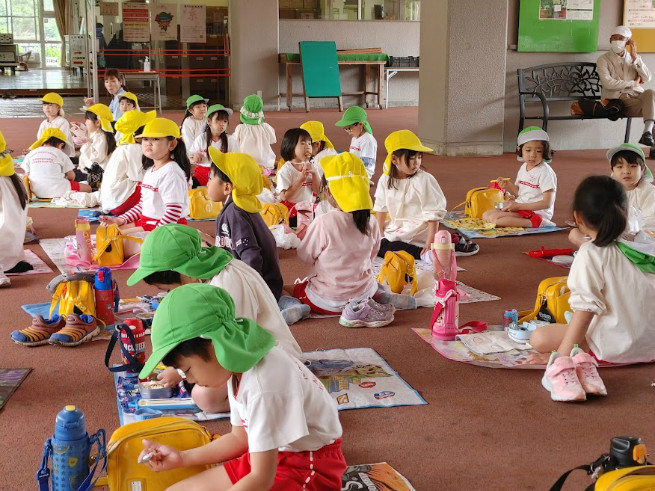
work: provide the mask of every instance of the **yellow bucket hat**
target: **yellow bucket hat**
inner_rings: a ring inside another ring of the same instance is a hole
[[[134,93],[127,91],[120,95],[120,99],[125,98],[129,99],[130,100],[134,103],[135,107],[138,107],[138,100],[137,96]]]
[[[146,137],[151,138],[162,138],[169,137],[180,138],[180,130],[178,125],[172,120],[164,118],[155,118],[146,124],[142,134],[137,137],[138,138]]]
[[[40,100],[43,101],[41,102],[56,104],[60,106],[62,108],[64,104],[63,99],[59,94],[53,92],[45,94]]]
[[[114,119],[111,110],[104,104],[99,103],[91,106],[86,110],[91,112],[97,116],[101,124],[102,130],[109,132],[113,132],[113,127],[112,129],[111,123]]]
[[[156,110],[151,111],[144,113],[138,110],[132,110],[124,113],[116,122],[115,127],[116,131],[122,134],[120,144],[130,144],[135,143],[134,132],[143,126],[144,126],[156,118]]]
[[[6,141],[1,131],[0,132],[0,176],[9,177],[15,173],[13,160],[10,155],[10,154],[6,149]]]
[[[332,142],[327,138],[324,132],[324,126],[321,122],[317,121],[307,121],[300,126],[301,129],[303,129],[309,133],[312,140],[312,142],[316,142],[321,141],[325,142],[325,146],[331,149],[334,149]]]
[[[432,149],[423,145],[415,134],[409,130],[400,130],[391,133],[385,140],[385,147],[388,153],[383,165],[383,172],[385,175],[389,175],[391,170],[391,156],[394,151],[404,149],[420,152],[432,152]]]
[[[53,137],[58,139],[64,142],[66,147],[72,151],[73,147],[71,143],[69,143],[65,135],[60,129],[52,127],[54,128],[47,128],[42,134],[40,138],[29,147],[30,150],[32,150],[42,146],[47,140]],[[64,152],[67,153],[72,153],[70,152]]]
[[[363,163],[360,158],[348,152],[344,152],[337,155],[324,157],[320,162],[321,169],[322,168],[331,193],[339,206],[345,212],[350,212],[360,210],[371,210],[373,205],[369,190],[369,179]]]
[[[212,146],[209,146],[209,154],[212,161],[221,171],[229,177],[233,185],[232,198],[235,204],[240,208],[250,213],[258,213],[262,208],[261,203],[257,197],[263,190],[263,178],[260,167],[251,155],[243,153],[235,152],[224,153]]]

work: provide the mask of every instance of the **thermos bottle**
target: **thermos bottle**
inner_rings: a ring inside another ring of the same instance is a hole
[[[124,348],[124,350],[131,354],[140,364],[142,368],[146,361],[145,346],[145,331],[141,319],[135,318],[129,318],[124,320],[124,324],[130,329],[134,339],[134,344],[132,341],[126,331],[122,329],[120,338]],[[131,362],[122,354],[123,363],[128,364]],[[137,373],[141,370],[140,369],[128,370],[127,373]]]
[[[91,242],[90,225],[88,218],[83,217],[79,217],[75,219],[77,251],[81,260],[87,263],[91,264],[93,260],[93,247]]]
[[[112,280],[111,270],[107,267],[101,267],[96,272],[94,284],[96,312],[96,317],[107,325],[114,325],[115,291],[117,289],[116,282]]]

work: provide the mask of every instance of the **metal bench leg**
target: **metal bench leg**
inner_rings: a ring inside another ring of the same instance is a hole
[[[631,117],[628,117],[627,120],[626,124],[626,128],[624,140],[624,143],[628,143],[629,141],[631,126]]]

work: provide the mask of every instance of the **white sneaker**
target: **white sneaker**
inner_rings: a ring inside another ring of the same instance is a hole
[[[0,287],[9,287],[11,284],[10,278],[3,273],[5,272],[0,272]]]
[[[543,218],[541,223],[539,226],[539,228],[548,227],[555,227],[556,225],[553,221]]]

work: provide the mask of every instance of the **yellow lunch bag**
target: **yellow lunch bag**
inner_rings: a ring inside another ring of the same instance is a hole
[[[101,266],[114,266],[122,264],[125,260],[123,242],[124,239],[131,240],[139,243],[143,243],[142,239],[125,235],[121,231],[119,227],[115,224],[100,224],[96,231],[96,251],[94,255],[94,261]]]
[[[570,310],[569,302],[570,292],[567,283],[568,276],[546,278],[540,282],[534,309],[531,311],[523,311],[519,312],[519,323],[536,319],[554,323],[561,323],[566,324],[564,313]]]
[[[468,190],[466,197],[466,201],[459,204],[454,208],[456,209],[463,205],[465,216],[469,218],[476,218],[481,219],[484,212],[495,208],[495,203],[504,201],[504,193],[500,189],[485,187],[479,187]]]
[[[414,295],[418,288],[414,257],[406,251],[386,251],[383,263],[380,273],[376,280],[381,284],[387,283],[393,293],[401,293],[407,284],[411,284],[410,295]]]
[[[189,217],[194,220],[211,219],[216,218],[224,205],[220,202],[214,202],[209,199],[206,187],[199,187],[188,191],[189,205]]]
[[[263,203],[260,213],[265,222],[268,227],[284,223],[288,223],[288,214],[289,210],[285,205],[279,202],[273,203]]]
[[[179,450],[185,450],[201,446],[210,442],[212,438],[206,429],[194,421],[179,417],[160,417],[127,424],[115,430],[107,444],[107,475],[102,477],[97,481],[96,486],[108,486],[111,491],[162,491],[175,483],[211,468],[210,465],[179,468],[163,472],[154,472],[146,465],[138,464],[138,457],[143,449],[142,439],[144,439],[171,446]]]

